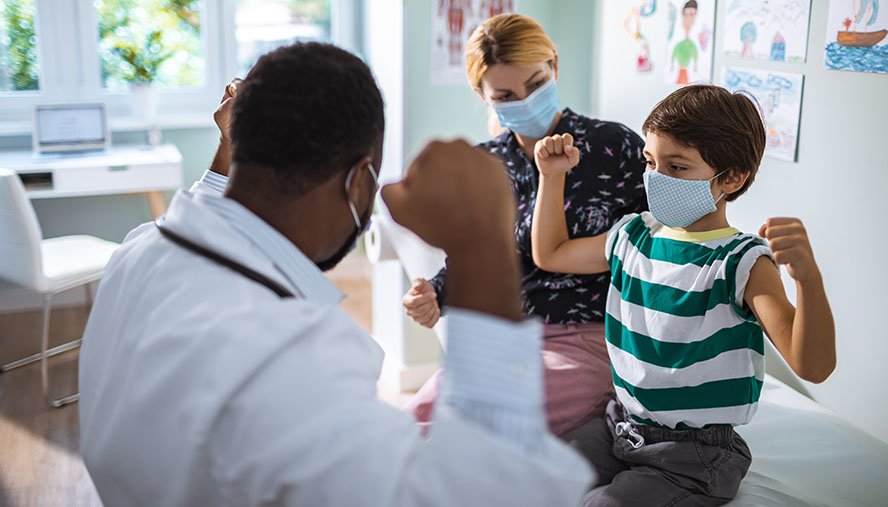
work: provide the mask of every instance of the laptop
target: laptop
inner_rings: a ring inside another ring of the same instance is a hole
[[[74,154],[86,152],[107,151],[110,146],[110,135],[105,105],[100,103],[88,104],[38,105],[34,110],[33,149],[36,155],[63,154]]]

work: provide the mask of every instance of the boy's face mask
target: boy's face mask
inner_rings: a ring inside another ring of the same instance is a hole
[[[554,78],[552,78],[521,101],[501,102],[492,102],[491,106],[496,114],[501,125],[515,133],[529,138],[538,139],[544,137],[547,133],[557,112],[560,103]]]
[[[721,194],[717,200],[713,200],[710,182],[725,172],[723,171],[706,180],[688,180],[670,177],[652,170],[648,170],[643,173],[643,178],[650,212],[657,221],[669,227],[685,227],[697,221],[706,215],[716,211],[716,204],[725,194]]]

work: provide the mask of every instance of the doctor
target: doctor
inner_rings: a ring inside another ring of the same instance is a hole
[[[344,256],[367,225],[377,188],[384,123],[382,98],[368,67],[358,58],[329,44],[305,43],[281,48],[260,58],[238,89],[231,116],[231,180],[211,172],[191,191],[178,191],[161,223],[144,225],[130,233],[109,264],[88,323],[80,363],[82,455],[105,505],[260,505],[353,506],[575,505],[591,480],[591,472],[581,458],[546,431],[540,358],[541,325],[521,318],[511,196],[505,174],[497,162],[463,142],[430,143],[410,166],[404,179],[381,190],[394,219],[449,255],[451,317],[446,379],[430,433],[423,436],[411,416],[376,399],[376,385],[383,354],[375,342],[337,306],[343,297],[321,273]]]

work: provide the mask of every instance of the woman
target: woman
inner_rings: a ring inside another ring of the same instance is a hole
[[[517,204],[516,238],[523,269],[522,292],[524,314],[537,316],[545,322],[544,359],[547,412],[551,431],[558,436],[603,414],[608,399],[613,395],[611,371],[604,340],[604,305],[609,282],[607,275],[569,275],[543,271],[533,264],[529,231],[539,179],[532,152],[537,141],[547,135],[571,133],[582,155],[579,164],[567,176],[565,188],[566,215],[570,238],[605,233],[622,215],[647,209],[642,177],[645,167],[642,138],[621,124],[590,119],[566,108],[560,111],[556,85],[558,74],[558,57],[554,45],[537,22],[519,14],[505,14],[488,19],[473,32],[466,49],[466,67],[469,81],[482,100],[490,106],[503,133],[480,146],[502,160],[512,182]],[[446,304],[446,266],[430,281],[418,279],[403,301],[408,314],[418,323],[432,328]],[[406,406],[422,421],[427,421],[437,392],[437,373]]]

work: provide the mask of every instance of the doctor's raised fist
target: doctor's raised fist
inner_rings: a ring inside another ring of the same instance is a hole
[[[449,142],[434,141],[428,144],[410,165],[405,176],[400,182],[383,186],[381,194],[395,221],[411,230],[432,246],[441,248],[450,255],[457,253],[470,254],[480,248],[492,246],[514,248],[514,203],[508,178],[500,162],[493,157],[461,140]]]
[[[226,85],[224,93],[217,109],[214,113],[214,120],[220,131],[223,142],[230,142],[230,136],[229,138],[231,119],[231,110],[233,106],[233,98],[236,96],[238,87],[243,80],[236,78]]]

